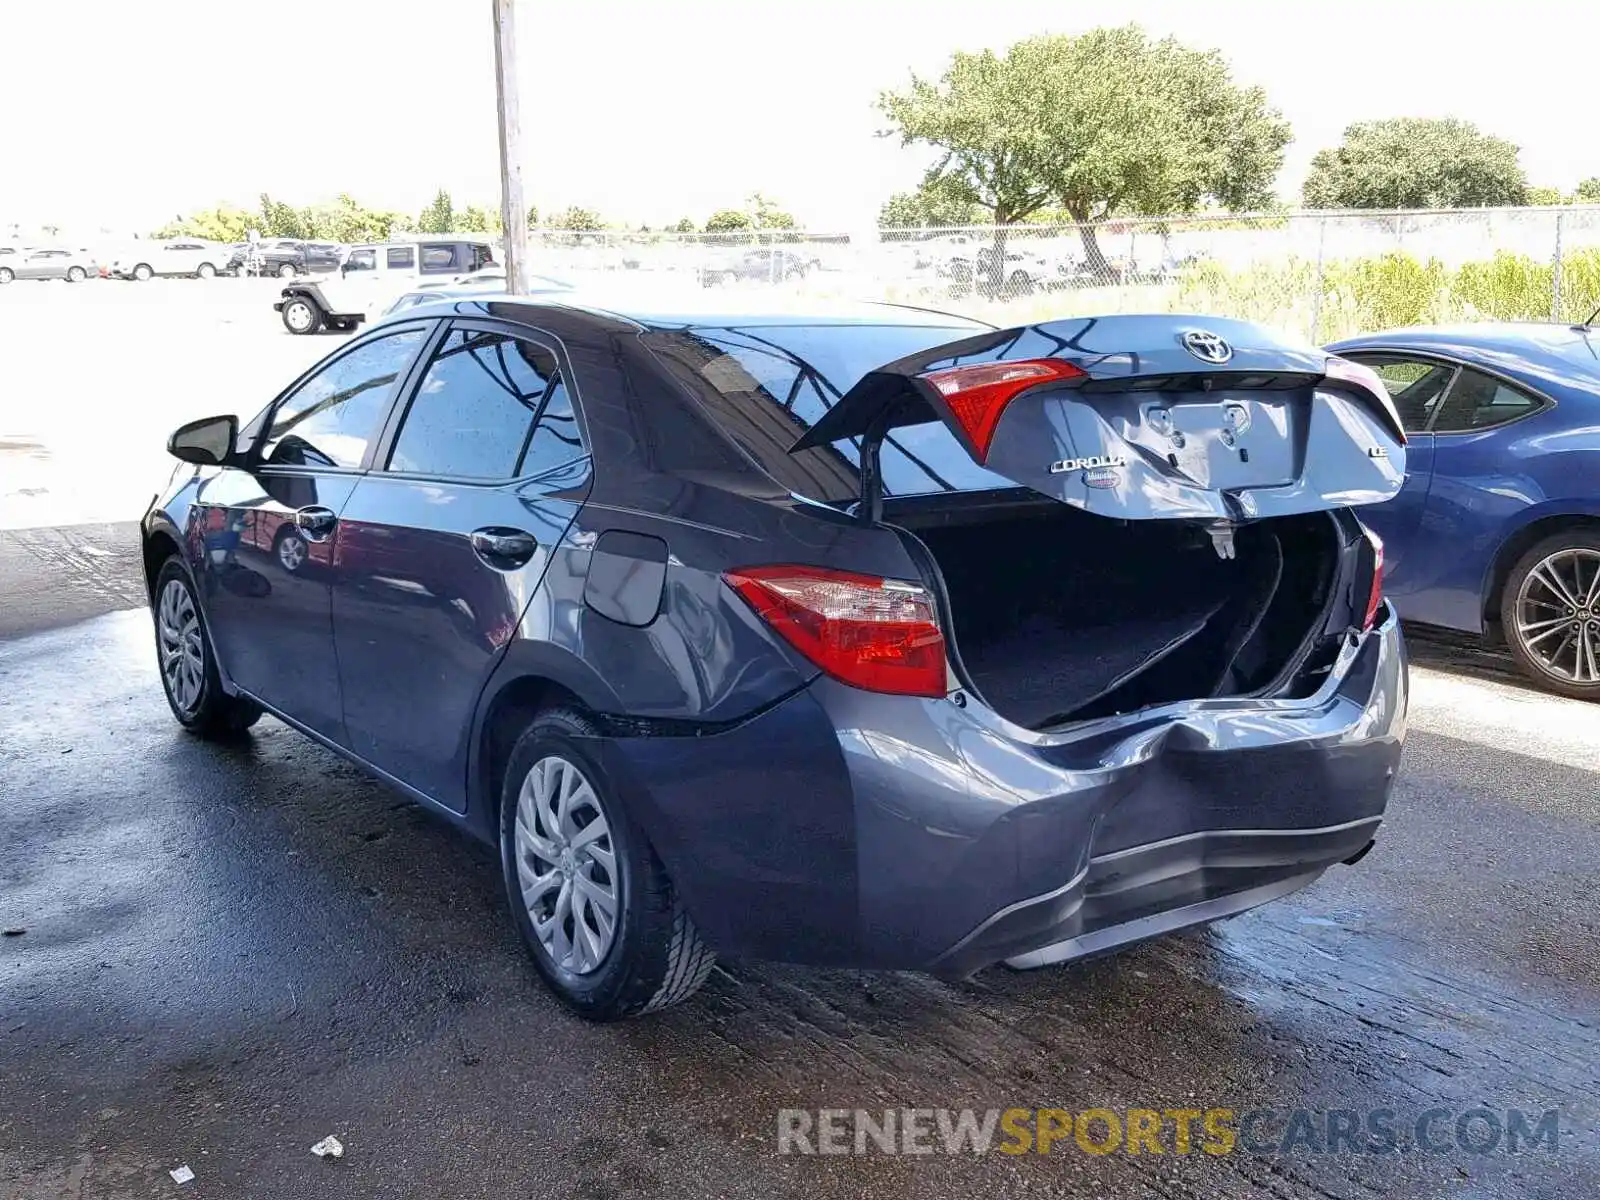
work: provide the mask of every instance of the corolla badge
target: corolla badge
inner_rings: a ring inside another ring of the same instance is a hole
[[[1125,455],[1104,455],[1059,460],[1050,464],[1048,470],[1053,474],[1063,474],[1081,470],[1087,471],[1122,467],[1126,465],[1127,459]]]
[[[1202,361],[1216,365],[1224,364],[1233,357],[1233,349],[1223,338],[1211,332],[1203,330],[1192,330],[1182,334],[1182,344],[1191,354]]]

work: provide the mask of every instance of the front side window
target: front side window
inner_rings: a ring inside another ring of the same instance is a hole
[[[358,346],[317,372],[279,405],[272,418],[261,451],[264,465],[359,468],[371,439],[375,437],[399,381],[424,335],[421,329],[402,330]]]
[[[1543,406],[1543,401],[1514,386],[1470,368],[1463,368],[1454,386],[1450,389],[1434,426],[1435,433],[1465,432],[1486,429],[1509,422],[1537,410]]]
[[[1425,432],[1450,383],[1455,369],[1451,366],[1430,361],[1387,355],[1351,355],[1352,359],[1370,367],[1376,372],[1387,390],[1401,418],[1402,426],[1408,434]]]
[[[537,343],[503,334],[454,329],[436,351],[404,419],[387,467],[392,471],[470,479],[499,480],[535,474],[569,461],[582,453],[570,402],[561,384],[555,354]]]
[[[386,251],[386,265],[389,270],[409,270],[415,268],[415,249],[411,247],[389,247]]]
[[[350,272],[376,269],[376,251],[372,248],[351,250],[345,265],[345,271]]]

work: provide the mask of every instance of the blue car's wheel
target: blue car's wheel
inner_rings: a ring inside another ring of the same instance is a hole
[[[1506,639],[1523,670],[1552,690],[1580,699],[1600,700],[1600,533],[1579,529],[1545,539],[1527,551],[1510,574],[1502,597],[1501,616]]]

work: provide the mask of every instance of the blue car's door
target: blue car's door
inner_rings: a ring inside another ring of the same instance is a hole
[[[278,400],[260,424],[240,466],[223,468],[200,485],[192,512],[205,551],[196,567],[208,624],[221,665],[237,686],[327,738],[343,742],[341,703],[331,624],[331,554],[336,526],[385,419],[389,403],[424,338],[425,326],[416,325],[360,341],[319,367]]]
[[[1412,552],[1412,569],[1399,605],[1403,617],[1472,633],[1482,631],[1484,579],[1508,524],[1520,510],[1544,498],[1522,464],[1528,456],[1540,453],[1536,443],[1524,445],[1524,436],[1536,436],[1535,424],[1520,421],[1545,407],[1545,400],[1510,382],[1465,365],[1459,369],[1443,403],[1432,420],[1431,484]]]
[[[1372,368],[1387,388],[1407,434],[1405,479],[1397,496],[1385,503],[1364,507],[1359,516],[1383,541],[1385,548],[1385,593],[1404,608],[1403,598],[1419,586],[1418,580],[1428,570],[1422,560],[1430,555],[1421,538],[1423,520],[1435,474],[1435,439],[1429,428],[1455,377],[1457,367],[1444,361],[1398,353],[1350,352],[1343,356]]]
[[[456,321],[437,339],[408,406],[392,419],[373,469],[357,486],[340,519],[336,543],[332,615],[349,745],[362,758],[449,808],[464,809],[468,734],[478,700],[587,491],[589,472],[573,403],[551,344],[483,322]]]

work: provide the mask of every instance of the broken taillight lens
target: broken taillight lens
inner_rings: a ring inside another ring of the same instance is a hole
[[[789,565],[744,567],[724,573],[724,579],[787,642],[825,673],[843,682],[868,691],[930,697],[945,695],[947,673],[944,641],[931,594],[921,585],[820,567]]]
[[[1041,359],[1004,362],[975,363],[926,372],[920,376],[939,392],[975,449],[978,463],[985,462],[999,420],[1007,404],[1021,392],[1043,382],[1083,378],[1087,373],[1072,363],[1057,359]]]
[[[1373,548],[1373,567],[1370,588],[1363,625],[1363,630],[1370,630],[1376,623],[1383,600],[1384,546],[1380,536],[1368,529],[1366,534]]]

